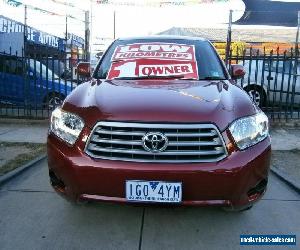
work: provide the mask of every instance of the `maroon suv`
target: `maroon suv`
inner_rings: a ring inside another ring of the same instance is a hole
[[[245,73],[243,67],[233,64],[229,73],[210,42],[200,38],[174,37],[156,37],[118,39],[108,48],[95,69],[90,80],[80,85],[67,97],[62,106],[52,113],[48,139],[48,158],[50,181],[56,191],[72,200],[79,201],[90,200],[135,203],[161,203],[191,205],[214,205],[236,210],[247,209],[264,194],[267,186],[271,149],[267,117],[253,102],[246,92],[234,84],[234,79],[242,77]],[[78,67],[78,73],[89,74],[89,66],[84,64]]]

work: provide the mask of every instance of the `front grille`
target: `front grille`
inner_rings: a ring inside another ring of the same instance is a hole
[[[216,162],[226,157],[227,153],[222,137],[217,128],[212,124],[152,124],[121,122],[99,122],[94,128],[86,145],[85,152],[89,155],[94,158],[139,162],[158,162],[173,163],[196,162]],[[148,132],[160,133],[166,136],[168,140],[167,147],[161,152],[148,152],[143,146],[143,138]]]

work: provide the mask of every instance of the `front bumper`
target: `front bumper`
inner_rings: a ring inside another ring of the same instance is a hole
[[[108,160],[99,160],[93,159],[83,152],[86,136],[90,131],[84,131],[76,144],[72,148],[60,140],[55,136],[49,133],[48,140],[48,162],[50,174],[53,186],[57,192],[72,200],[91,200],[115,202],[126,202],[125,195],[125,184],[126,180],[154,180],[176,182],[182,182],[183,188],[182,205],[207,205],[241,207],[248,206],[259,199],[264,194],[269,170],[271,150],[270,139],[268,138],[256,145],[244,151],[232,150],[226,158],[219,162],[213,163],[190,163],[186,164],[146,163],[129,162]],[[256,187],[260,187],[258,191]]]

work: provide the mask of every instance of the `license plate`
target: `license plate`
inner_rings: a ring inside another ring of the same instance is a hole
[[[173,203],[177,203],[181,202],[182,198],[182,182],[174,182],[152,181],[128,180],[126,183],[126,198],[128,201],[145,202]]]

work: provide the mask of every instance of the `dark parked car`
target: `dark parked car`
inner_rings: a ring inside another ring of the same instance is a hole
[[[26,99],[28,105],[38,106],[40,107],[47,106],[51,109],[62,104],[64,99],[76,85],[68,81],[64,81],[52,71],[39,61],[31,59],[26,60],[15,56],[0,54],[0,103],[16,105],[24,105]]]
[[[75,201],[103,201],[133,203],[162,203],[188,205],[205,205],[220,206],[235,210],[247,209],[265,193],[267,187],[271,148],[268,127],[268,119],[244,90],[234,84],[233,79],[241,78],[246,73],[241,65],[233,65],[229,74],[211,43],[204,39],[198,38],[153,36],[139,38],[117,39],[107,50],[96,67],[90,80],[77,87],[66,99],[61,108],[57,108],[52,114],[48,140],[48,161],[51,184],[57,192]],[[89,75],[89,64],[83,64],[78,67],[78,72],[84,75]]]

